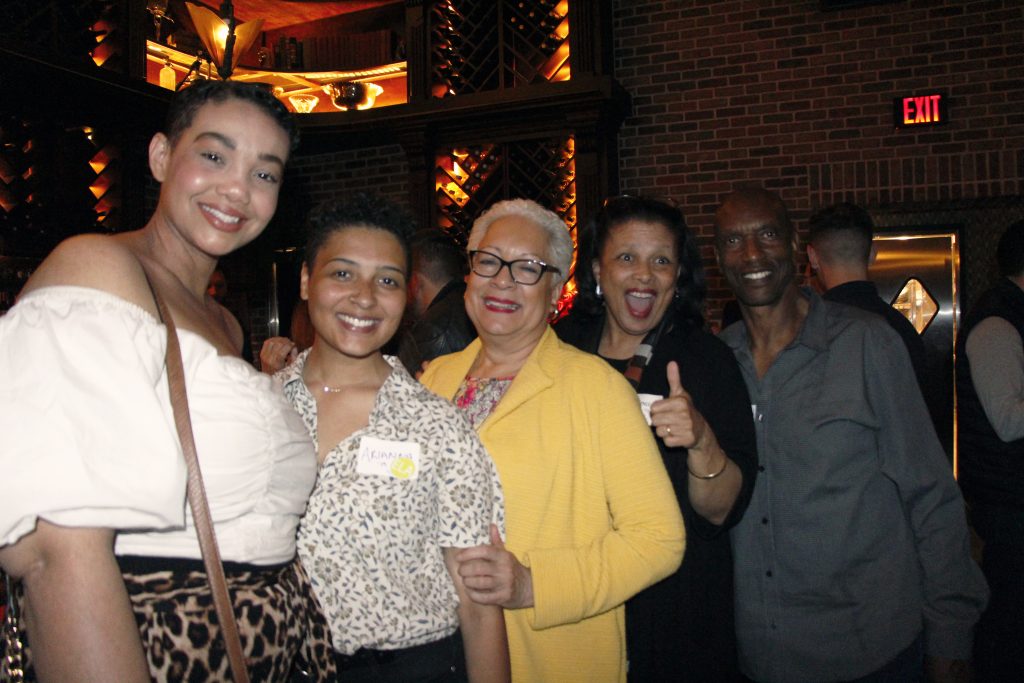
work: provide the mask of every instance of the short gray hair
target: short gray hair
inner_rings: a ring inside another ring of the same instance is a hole
[[[547,233],[549,254],[544,258],[547,263],[559,269],[560,284],[563,285],[569,278],[573,252],[573,242],[567,225],[556,213],[531,200],[520,198],[500,201],[494,204],[475,220],[467,244],[467,251],[472,251],[477,249],[492,224],[500,219],[508,217],[521,217],[539,226]]]

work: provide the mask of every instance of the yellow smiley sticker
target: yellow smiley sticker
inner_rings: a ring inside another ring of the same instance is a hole
[[[398,457],[392,462],[390,470],[393,476],[400,479],[407,479],[411,477],[415,471],[416,465],[412,458],[406,457]]]

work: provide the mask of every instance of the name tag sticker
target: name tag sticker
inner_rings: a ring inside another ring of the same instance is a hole
[[[650,410],[653,403],[663,398],[663,396],[654,394],[638,393],[638,397],[640,401],[640,406],[646,421],[649,426],[651,425],[651,417]]]
[[[416,479],[421,461],[421,449],[419,444],[415,442],[385,440],[372,437],[361,437],[357,463],[358,474],[386,477],[397,479]]]

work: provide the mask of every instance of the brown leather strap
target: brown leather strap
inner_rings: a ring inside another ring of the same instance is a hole
[[[197,455],[190,418],[180,346],[171,314],[162,298],[150,280],[150,286],[161,318],[167,329],[166,363],[170,390],[170,398],[176,426],[187,466],[187,494],[212,595],[215,609],[224,639],[233,681],[237,683],[250,683],[232,602],[223,569]]]

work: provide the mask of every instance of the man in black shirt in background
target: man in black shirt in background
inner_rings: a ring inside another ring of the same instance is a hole
[[[412,272],[409,284],[409,311],[414,322],[399,337],[398,356],[409,372],[415,376],[422,368],[422,364],[439,356],[461,350],[476,338],[476,332],[465,311],[464,296],[466,286],[464,280],[468,267],[465,253],[450,235],[439,229],[420,230],[411,239],[412,257]]]
[[[923,391],[925,387],[925,347],[920,335],[908,319],[879,296],[876,285],[868,279],[868,267],[873,255],[872,245],[874,225],[869,213],[860,206],[850,203],[840,203],[819,210],[809,218],[809,243],[807,247],[808,259],[824,290],[822,295],[825,300],[846,304],[880,315],[901,337],[909,353],[914,372]]]

